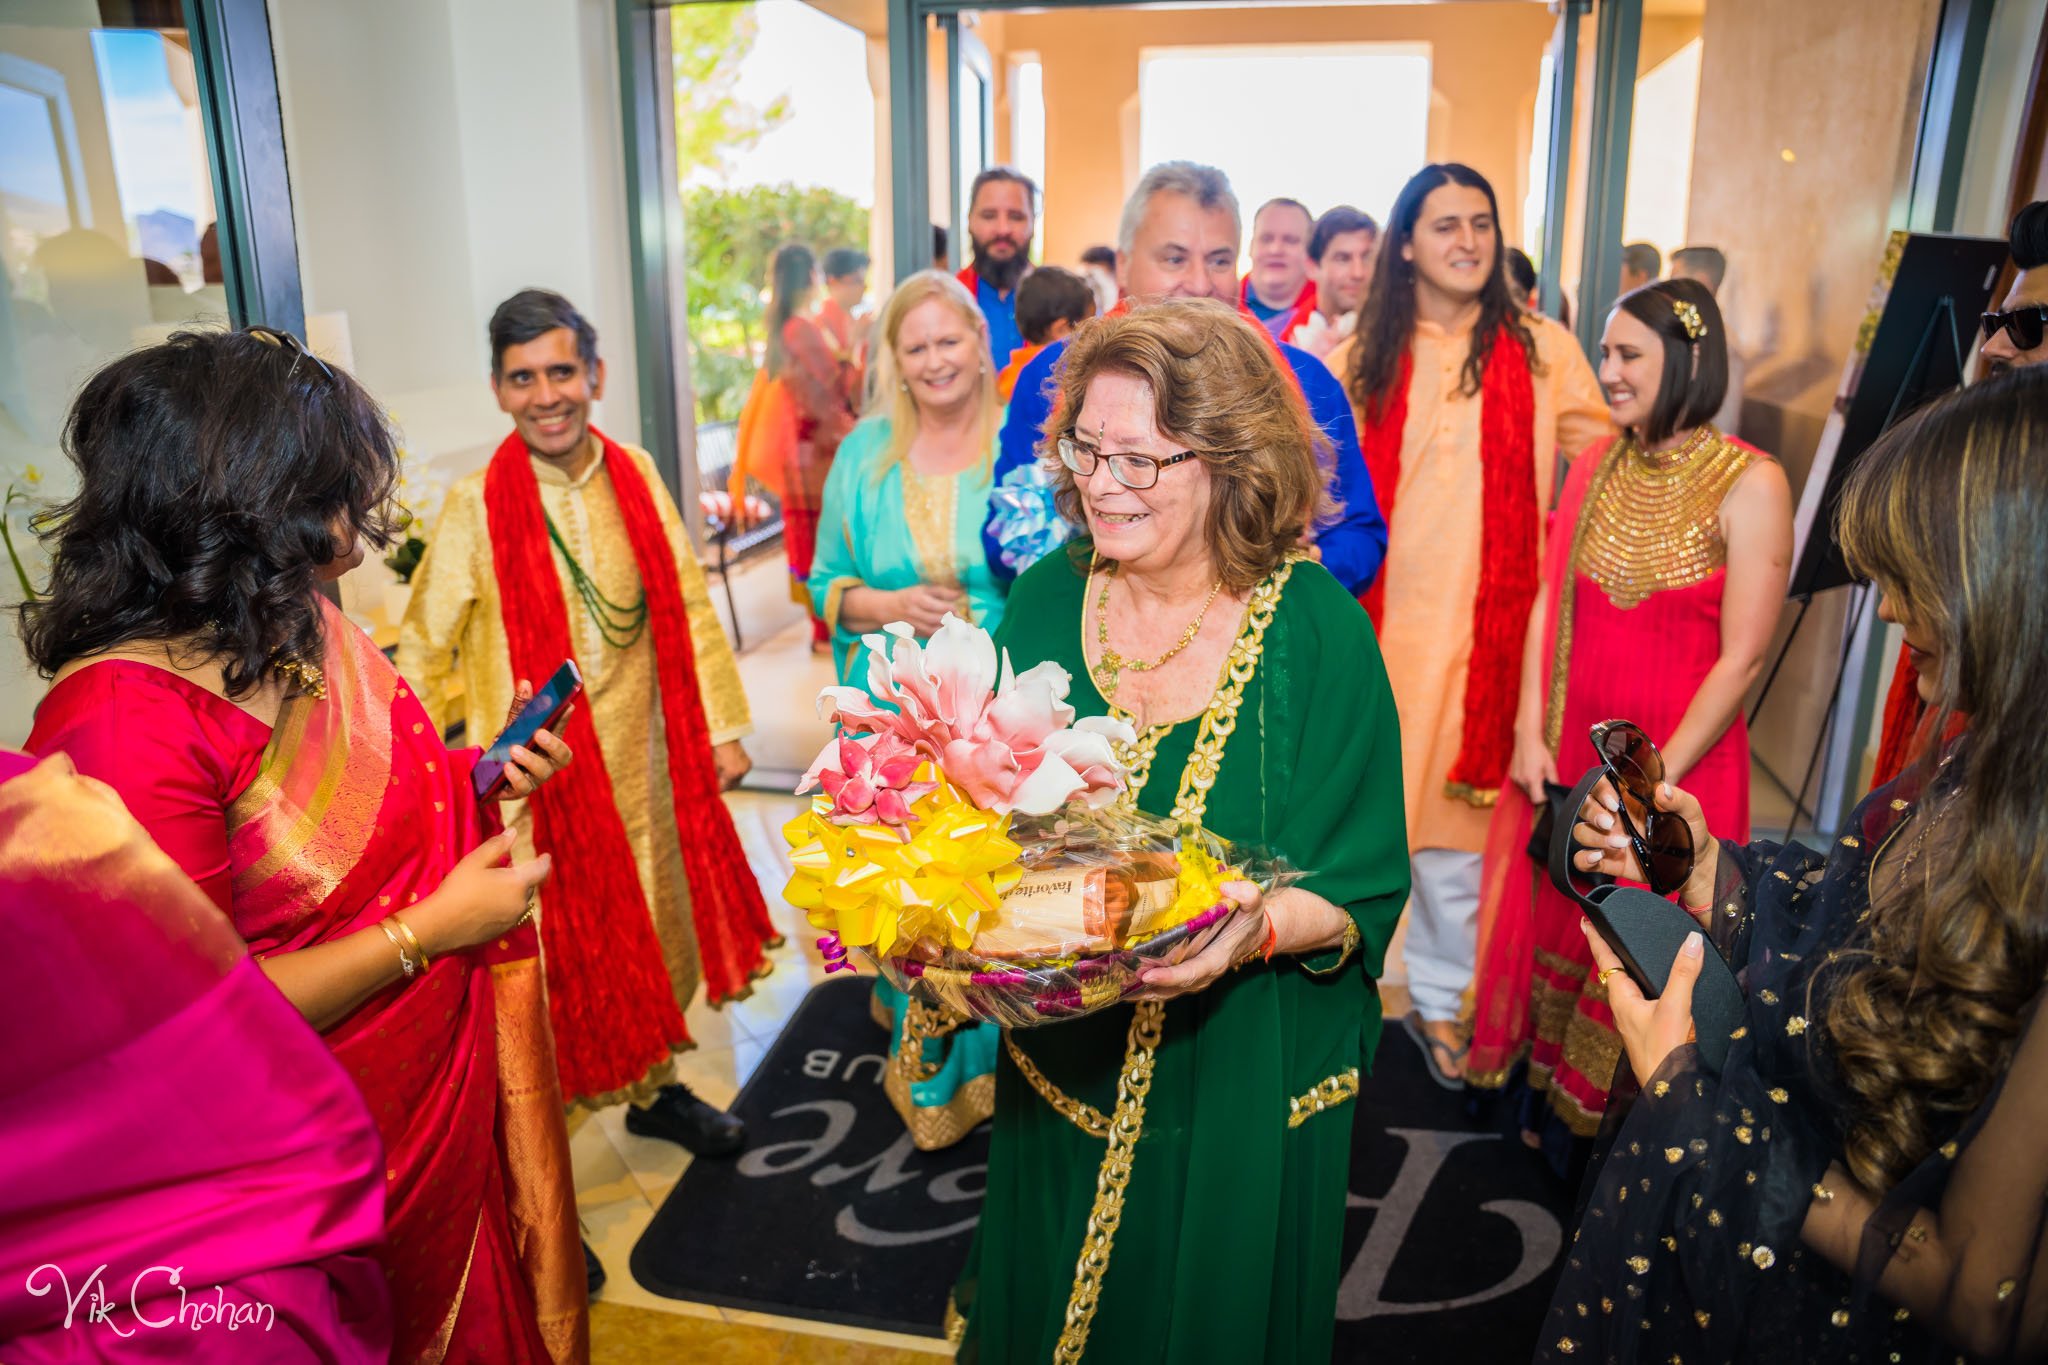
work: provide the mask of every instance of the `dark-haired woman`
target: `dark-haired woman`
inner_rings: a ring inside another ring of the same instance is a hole
[[[472,794],[474,751],[446,751],[417,697],[320,590],[390,536],[387,503],[397,472],[394,442],[370,396],[279,332],[251,331],[184,335],[118,359],[87,382],[69,416],[64,443],[80,474],[79,491],[50,529],[53,569],[48,595],[21,608],[27,654],[54,683],[38,709],[31,750],[67,753],[81,772],[110,784],[151,837],[229,916],[274,985],[323,1036],[362,1091],[385,1147],[386,1276],[394,1302],[394,1359],[526,1361],[587,1357],[586,1306],[563,1124],[528,897],[549,870],[546,859],[503,868],[511,842]],[[515,764],[511,795],[526,795],[569,757],[551,735]]]
[[[1723,323],[1710,290],[1691,279],[1653,283],[1622,298],[1610,316],[1602,338],[1600,376],[1620,437],[1599,444],[1575,459],[1548,539],[1542,593],[1525,639],[1510,779],[1493,814],[1484,873],[1474,1026],[1466,1082],[1480,1088],[1503,1089],[1519,1063],[1527,1062],[1523,1127],[1532,1145],[1543,1134],[1554,1163],[1566,1167],[1576,1139],[1591,1139],[1599,1126],[1619,1050],[1605,992],[1592,976],[1578,909],[1556,890],[1526,850],[1549,785],[1590,765],[1589,728],[1621,716],[1646,728],[1672,774],[1699,798],[1715,828],[1740,841],[1749,839],[1750,745],[1740,710],[1775,627],[1788,579],[1792,534],[1789,486],[1781,467],[1765,453],[1719,432],[1709,420],[1723,400],[1728,371]]]
[[[738,508],[749,474],[767,484],[781,498],[785,548],[792,576],[792,594],[811,616],[814,653],[829,652],[830,628],[814,607],[807,585],[814,559],[825,485],[840,443],[859,419],[858,369],[837,352],[809,311],[819,284],[813,252],[803,244],[789,243],[778,249],[772,261],[765,361],[741,417],[740,458],[735,465],[731,493]]]
[[[1969,731],[1863,801],[1825,853],[1797,845],[1716,843],[1696,798],[1665,785],[1656,800],[1690,824],[1698,859],[1680,895],[1743,982],[1747,1007],[1717,1074],[1687,1042],[1701,939],[1680,955],[1662,997],[1646,1002],[1603,944],[1593,944],[1638,1093],[1601,1157],[1536,1354],[1542,1362],[2003,1362],[2048,1360],[2048,1024],[2040,1008],[2048,960],[2048,810],[2040,796],[2048,761],[2048,545],[2048,371],[2025,370],[1956,392],[1894,428],[1857,466],[1841,499],[1840,539],[1850,565],[1880,589],[1879,616],[1902,626],[1937,721],[1967,710]],[[1611,792],[1598,790],[1578,815],[1579,867],[1628,878],[1640,875],[1615,828]]]

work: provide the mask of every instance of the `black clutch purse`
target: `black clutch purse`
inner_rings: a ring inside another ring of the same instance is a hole
[[[1605,770],[1595,766],[1563,799],[1562,813],[1555,816],[1548,860],[1551,883],[1582,909],[1646,998],[1661,995],[1673,962],[1687,937],[1701,927],[1685,910],[1643,888],[1619,885],[1604,875],[1583,879],[1572,867],[1572,855],[1580,850],[1570,835],[1577,815]],[[1691,1002],[1697,1051],[1708,1069],[1718,1073],[1730,1048],[1732,1032],[1744,1021],[1745,1001],[1733,971],[1709,937]],[[1557,811],[1557,797],[1547,804]]]
[[[1571,789],[1563,784],[1544,782],[1546,799],[1533,824],[1531,837],[1526,847],[1527,855],[1541,865],[1548,867],[1554,824],[1560,804],[1568,799]]]

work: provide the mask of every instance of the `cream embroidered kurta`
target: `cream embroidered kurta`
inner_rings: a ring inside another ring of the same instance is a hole
[[[1454,332],[1418,319],[1412,344],[1413,368],[1385,566],[1385,601],[1380,641],[1400,721],[1410,851],[1434,848],[1483,853],[1491,812],[1445,794],[1446,780],[1461,745],[1466,676],[1473,644],[1473,605],[1479,579],[1482,531],[1481,406],[1479,395],[1460,392],[1471,327]],[[1533,315],[1526,319],[1535,340],[1535,471],[1537,500],[1545,522],[1554,498],[1556,461],[1561,450],[1567,460],[1612,431],[1603,392],[1573,334],[1551,319]],[[1333,374],[1347,375],[1356,339],[1346,339],[1327,359]]]
[[[646,632],[624,652],[607,645],[573,587],[559,551],[553,557],[567,607],[572,643],[593,721],[680,1009],[688,1007],[702,977],[668,774],[653,638]],[[459,673],[468,743],[487,744],[504,728],[514,686],[484,498],[485,469],[453,485],[415,576],[395,660],[438,726],[449,724],[446,683]],[[726,743],[752,732],[750,715],[734,657],[678,511],[644,450],[624,447],[640,468],[674,552],[690,627],[700,694],[712,743]],[[602,453],[576,481],[538,458],[532,460],[545,510],[584,571],[613,603],[639,602],[643,590]],[[507,802],[502,813],[518,837],[517,858],[533,857],[531,822],[522,802]],[[554,875],[575,877],[573,851]]]

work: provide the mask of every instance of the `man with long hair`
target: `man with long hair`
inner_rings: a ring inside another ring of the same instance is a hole
[[[778,941],[720,791],[737,784],[751,765],[741,740],[752,726],[737,667],[677,509],[645,452],[613,441],[590,422],[605,379],[594,327],[560,294],[529,288],[502,303],[489,322],[493,393],[515,426],[485,468],[453,485],[416,574],[395,660],[438,726],[447,723],[447,683],[459,676],[470,742],[489,743],[504,722],[516,679],[546,679],[566,657],[579,663],[586,689],[565,730],[578,761],[534,798],[506,812],[522,858],[551,852],[556,872],[536,906],[564,1101],[593,1109],[628,1099],[627,1131],[674,1141],[699,1155],[728,1155],[743,1144],[743,1125],[674,1081],[673,1055],[694,1045],[683,1019],[701,981],[713,1005],[742,996],[769,967],[762,949]]]
[[[1119,228],[1118,283],[1125,296],[1110,315],[1170,298],[1199,297],[1232,301],[1238,287],[1235,270],[1241,223],[1238,202],[1226,176],[1214,167],[1172,160],[1147,169],[1125,204]],[[1315,542],[1324,565],[1353,594],[1364,591],[1379,570],[1385,547],[1385,530],[1358,446],[1352,411],[1331,371],[1309,353],[1284,343],[1274,343],[1331,455],[1330,489],[1342,509],[1340,520],[1316,530]],[[1058,340],[1039,352],[1019,373],[1002,430],[995,476],[999,485],[1031,467],[1052,412],[1052,374],[1068,343]],[[996,525],[997,510],[982,535],[990,564],[1006,580],[1026,565],[1009,566]]]
[[[1390,533],[1385,569],[1364,600],[1379,630],[1401,722],[1406,805],[1413,878],[1405,951],[1415,1015],[1409,1019],[1440,1082],[1455,1086],[1462,1075],[1461,1000],[1473,973],[1480,872],[1492,804],[1507,772],[1528,616],[1536,597],[1545,508],[1552,502],[1557,457],[1569,458],[1611,430],[1604,395],[1583,353],[1562,325],[1522,310],[1502,266],[1504,247],[1494,191],[1481,174],[1461,164],[1436,164],[1411,177],[1393,206],[1375,280],[1356,333],[1328,357],[1357,409],[1363,454]]]
[[[1015,168],[998,165],[982,170],[971,183],[967,223],[973,259],[956,277],[970,291],[988,324],[993,373],[1001,371],[1024,342],[1015,317],[1017,287],[1031,268],[1030,251],[1036,224],[1039,190],[1035,182]]]

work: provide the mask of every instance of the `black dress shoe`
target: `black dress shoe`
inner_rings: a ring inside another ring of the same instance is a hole
[[[600,1260],[585,1241],[582,1246],[585,1263],[588,1292],[593,1299],[602,1288],[606,1280],[606,1273]]]
[[[695,1096],[687,1087],[679,1083],[663,1086],[655,1099],[645,1107],[629,1106],[625,1114],[625,1128],[631,1134],[674,1141],[695,1155],[707,1157],[727,1156],[738,1152],[745,1142],[744,1122]]]

